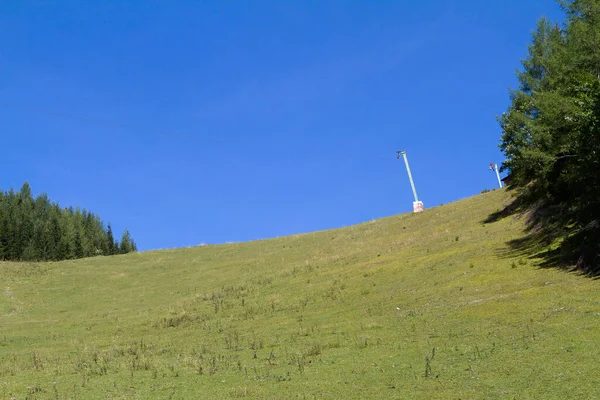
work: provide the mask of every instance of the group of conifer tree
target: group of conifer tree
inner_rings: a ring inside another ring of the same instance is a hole
[[[527,56],[517,74],[519,87],[511,92],[511,106],[499,119],[502,128],[501,147],[506,157],[503,167],[512,177],[511,185],[517,188],[518,198],[522,204],[534,210],[532,223],[547,236],[548,243],[560,243],[561,254],[588,272],[600,273],[600,0],[561,0],[560,4],[566,15],[563,25],[555,24],[544,18],[538,22]]]
[[[0,190],[0,260],[27,261],[54,261],[66,259],[73,259],[92,256],[121,254],[136,251],[136,245],[126,229],[123,234],[120,242],[114,238],[110,224],[106,228],[98,216],[84,209],[76,208],[61,208],[56,202],[51,202],[45,193],[33,198],[28,182],[18,191],[11,190],[7,192]]]

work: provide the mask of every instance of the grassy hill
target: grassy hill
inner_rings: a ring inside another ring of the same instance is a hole
[[[40,264],[0,263],[0,399],[135,399],[250,398],[335,399],[399,398],[432,399],[529,398],[533,399],[600,398],[597,369],[600,352],[600,282],[564,270],[539,268],[540,261],[510,249],[506,242],[523,236],[522,221],[512,216],[490,224],[482,222],[510,200],[508,192],[496,191],[414,214],[404,214],[341,229],[254,242],[137,253],[129,255]]]

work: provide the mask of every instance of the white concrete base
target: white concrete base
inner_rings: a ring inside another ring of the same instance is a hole
[[[415,213],[419,212],[423,212],[424,210],[423,202],[421,201],[416,201],[418,202],[413,202],[413,212]]]

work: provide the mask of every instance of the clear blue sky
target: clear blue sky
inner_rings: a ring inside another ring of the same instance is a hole
[[[78,205],[96,212],[120,234],[127,226],[142,250],[250,240],[338,227],[412,210],[412,194],[403,163],[395,158],[395,151],[406,148],[420,198],[427,208],[467,197],[497,185],[488,163],[503,161],[497,146],[501,130],[494,118],[509,106],[508,88],[515,85],[514,75],[539,17],[561,18],[559,7],[552,0],[376,1],[135,1],[9,1],[0,2],[0,115],[1,127],[0,188],[16,188],[28,179],[35,193],[45,192],[62,205]],[[74,115],[91,121],[63,117],[52,113]]]

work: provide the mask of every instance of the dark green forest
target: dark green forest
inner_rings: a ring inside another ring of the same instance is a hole
[[[70,207],[62,209],[58,203],[50,201],[46,194],[41,194],[34,198],[27,181],[19,191],[10,190],[6,192],[0,190],[0,260],[25,261],[54,261],[102,255],[122,254],[136,251],[136,245],[126,229],[120,241],[115,239],[110,224],[106,227],[98,216],[84,209]]]
[[[507,158],[502,167],[511,175],[511,186],[516,189],[518,206],[529,210],[530,239],[538,245],[545,245],[547,254],[562,263],[574,264],[587,273],[600,274],[600,0],[561,0],[560,4],[565,14],[565,21],[560,25],[544,18],[539,21],[521,68],[517,73],[519,87],[511,92],[511,106],[499,119],[503,131],[500,146]]]

